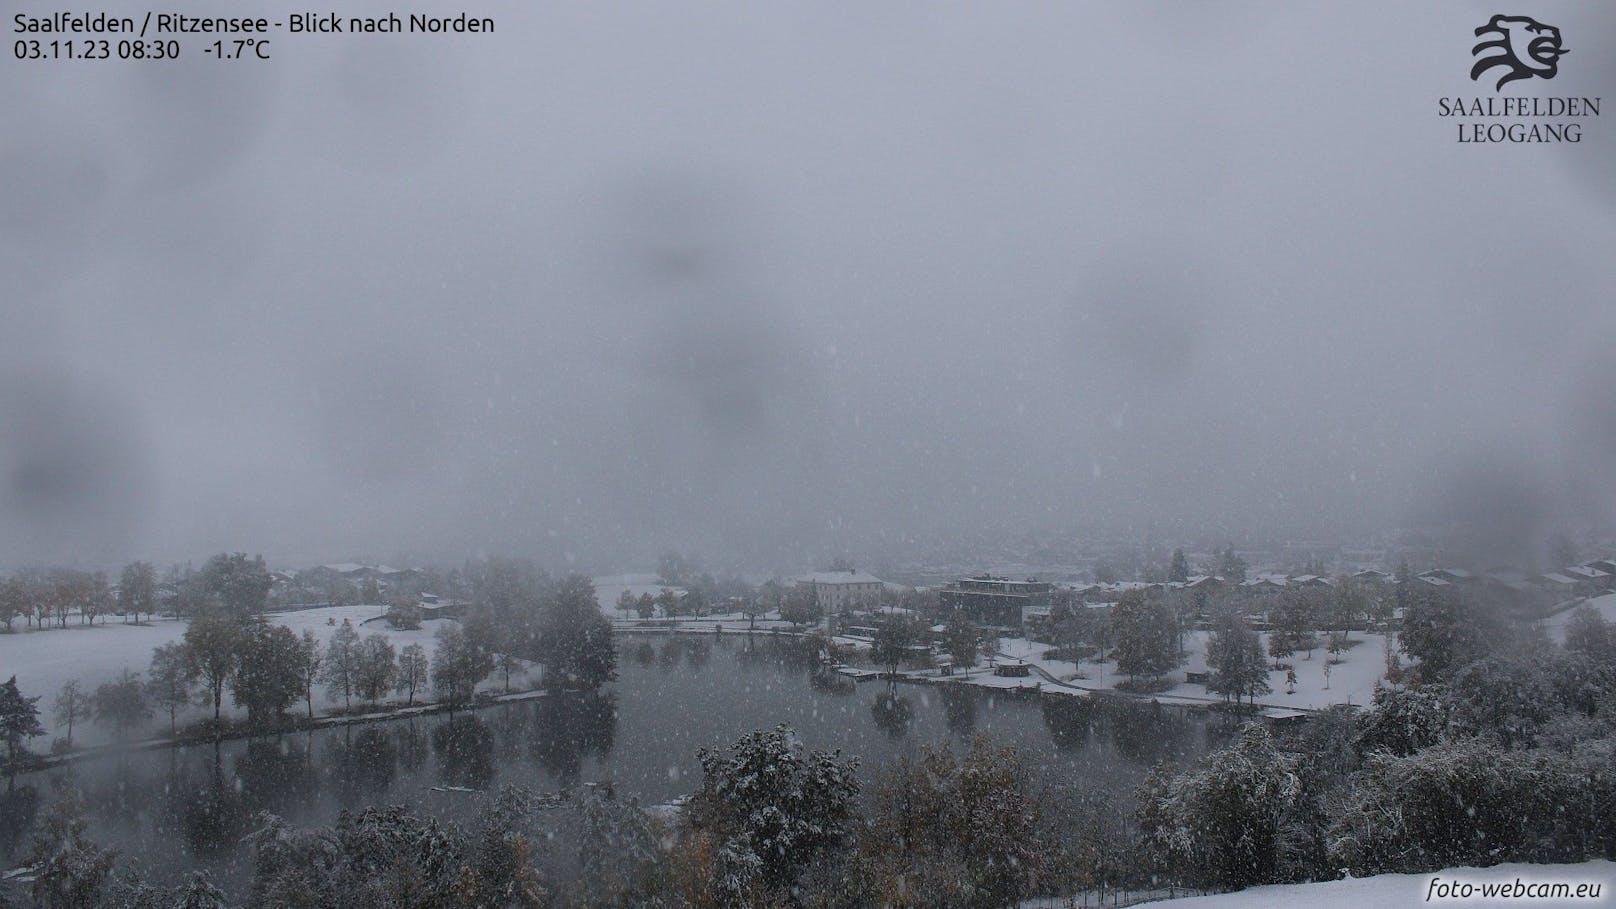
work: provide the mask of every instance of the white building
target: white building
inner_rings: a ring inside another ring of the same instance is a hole
[[[808,589],[813,592],[817,605],[827,615],[837,614],[853,607],[872,607],[878,605],[884,583],[879,579],[867,573],[852,570],[816,572],[795,578],[795,586],[799,589]]]

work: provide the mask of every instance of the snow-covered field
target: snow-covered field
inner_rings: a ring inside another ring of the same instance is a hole
[[[1170,909],[1360,909],[1420,905],[1491,906],[1512,904],[1546,909],[1608,907],[1616,904],[1616,864],[1604,860],[1584,863],[1553,865],[1507,864],[1484,869],[1460,868],[1425,874],[1392,874],[1309,884],[1262,886],[1226,894],[1178,899],[1155,904]],[[1599,898],[1529,898],[1526,892],[1513,894],[1517,879],[1524,885],[1555,884],[1599,884]],[[1477,888],[1468,899],[1442,895],[1441,886],[1447,884],[1508,885],[1512,895],[1487,898]]]
[[[1557,642],[1564,642],[1564,628],[1577,610],[1570,609],[1545,619],[1542,623],[1550,638]],[[1606,622],[1616,623],[1616,594],[1606,594],[1606,595],[1590,599],[1583,604],[1598,611]]]
[[[1289,659],[1297,673],[1294,693],[1287,692],[1286,671],[1269,670],[1270,694],[1258,698],[1258,704],[1281,708],[1320,709],[1338,704],[1369,705],[1376,682],[1384,677],[1386,636],[1378,634],[1354,633],[1351,638],[1357,644],[1339,655],[1343,662],[1328,665],[1329,654],[1322,646],[1314,651],[1311,660],[1302,652]],[[1086,662],[1079,666],[1071,662],[1041,658],[1051,646],[1019,638],[1003,638],[1000,647],[1002,653],[1031,662],[1058,679],[1071,681],[1074,686],[1105,691],[1127,678],[1117,673],[1114,662]],[[1185,665],[1168,675],[1176,684],[1153,697],[1166,701],[1177,700],[1201,702],[1219,700],[1219,696],[1208,692],[1203,685],[1185,682],[1187,672],[1206,671],[1206,646],[1210,633],[1197,631],[1186,635],[1184,643],[1188,655]],[[1266,654],[1267,634],[1261,635]],[[1328,679],[1323,671],[1329,665]]]
[[[152,652],[159,645],[181,639],[188,623],[172,619],[155,619],[149,624],[127,625],[114,618],[107,624],[88,627],[71,624],[67,629],[21,630],[11,634],[0,634],[0,681],[15,674],[24,696],[43,695],[38,703],[48,735],[33,742],[36,751],[48,748],[50,738],[62,734],[52,716],[51,701],[66,681],[77,679],[85,693],[92,693],[97,685],[114,679],[125,667],[146,676]],[[385,635],[397,650],[416,642],[432,655],[437,627],[451,619],[427,620],[419,630],[400,631],[381,620],[385,606],[357,605],[269,615],[270,620],[300,634],[309,629],[325,644],[344,618],[352,622],[362,638],[376,632]],[[109,737],[90,722],[79,721],[74,728],[75,745],[105,744]],[[314,705],[316,712],[341,706],[341,698],[330,699],[322,686],[315,691]],[[209,716],[212,708],[197,705],[179,717],[182,724]],[[504,687],[503,675],[497,673],[480,686],[487,691]],[[167,715],[153,718],[150,732],[166,729]],[[527,687],[526,676],[513,672],[512,686]],[[228,691],[225,705],[231,716],[245,715],[230,708]]]

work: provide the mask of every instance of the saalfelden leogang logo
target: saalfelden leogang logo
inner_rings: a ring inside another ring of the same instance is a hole
[[[1560,59],[1571,51],[1565,46],[1560,29],[1527,16],[1498,14],[1474,31],[1478,40],[1472,48],[1471,80],[1492,90],[1492,95],[1455,95],[1438,98],[1439,116],[1457,124],[1457,141],[1462,144],[1581,143],[1586,121],[1600,116],[1600,97],[1577,95],[1545,96],[1504,95],[1505,86],[1515,83],[1533,84],[1533,79],[1552,80],[1559,74]]]

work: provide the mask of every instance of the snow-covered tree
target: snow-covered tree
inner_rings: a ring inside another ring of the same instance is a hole
[[[1222,617],[1208,642],[1207,661],[1210,672],[1208,689],[1238,703],[1243,698],[1253,701],[1256,697],[1271,691],[1268,679],[1268,670],[1258,636],[1238,614],[1230,613]]]
[[[1423,871],[1454,866],[1479,866],[1512,861],[1559,861],[1582,857],[1583,837],[1599,821],[1581,812],[1594,795],[1579,784],[1585,774],[1572,772],[1564,760],[1547,751],[1501,751],[1481,738],[1442,743],[1401,758],[1384,752],[1372,754],[1331,829],[1330,849],[1336,866],[1349,868],[1356,874]],[[1596,803],[1611,804],[1608,790]]]
[[[169,714],[171,725],[171,733],[177,731],[177,714],[179,709],[190,703],[192,686],[196,678],[195,669],[182,642],[168,642],[154,649],[147,677],[147,689],[153,705]]]
[[[1404,756],[1442,741],[1450,732],[1452,706],[1446,690],[1440,686],[1423,686],[1415,690],[1377,686],[1373,696],[1373,709],[1366,711],[1357,718],[1358,746],[1365,751],[1383,750],[1395,755]]]
[[[138,625],[141,614],[152,614],[156,611],[157,597],[157,582],[155,569],[150,563],[137,561],[129,564],[122,570],[118,590],[118,607]]]
[[[1113,643],[1112,653],[1119,671],[1133,679],[1161,677],[1181,664],[1182,657],[1178,647],[1176,631],[1176,618],[1165,602],[1158,598],[1147,598],[1141,591],[1131,590],[1122,595],[1109,612]]]
[[[91,696],[82,689],[78,679],[69,679],[59,690],[52,701],[53,717],[58,726],[65,726],[65,742],[71,746],[74,725],[78,721],[87,717],[91,711]]]
[[[26,741],[44,733],[44,729],[39,720],[39,710],[37,706],[40,696],[26,697],[21,694],[15,675],[0,687],[0,735],[7,749],[7,766],[14,773],[20,757],[26,753]]]
[[[769,896],[784,894],[808,867],[843,844],[854,823],[853,801],[859,790],[855,760],[841,758],[839,752],[807,751],[793,730],[783,724],[772,730],[749,733],[725,750],[703,749],[698,755],[704,774],[702,785],[689,804],[685,818],[689,831],[705,838],[712,848],[710,888],[714,897],[724,904],[753,904]]]
[[[547,687],[595,689],[616,678],[616,653],[610,621],[601,613],[592,582],[582,575],[571,575],[559,581],[545,605],[538,637],[538,654],[545,666],[544,680]]]
[[[41,909],[87,909],[98,906],[113,865],[115,853],[100,848],[86,837],[82,802],[76,790],[64,787],[58,790],[56,798],[33,842],[29,863],[33,868],[33,897],[35,905]]]
[[[915,625],[906,615],[890,615],[882,618],[877,626],[871,647],[870,656],[872,661],[887,668],[888,672],[895,673],[900,665],[910,654],[910,648],[918,641],[918,630]]]
[[[126,738],[152,717],[152,708],[147,696],[146,688],[142,683],[138,674],[126,668],[113,680],[98,686],[93,696],[94,717],[97,722],[111,727],[118,738]]]
[[[440,699],[452,707],[468,703],[472,698],[476,687],[494,668],[494,657],[466,635],[456,623],[445,623],[436,633],[436,646],[431,671],[433,686]]]
[[[396,653],[385,635],[377,633],[366,636],[357,646],[354,680],[354,690],[366,701],[374,703],[393,688],[397,675]]]
[[[321,672],[330,696],[335,697],[339,695],[343,697],[345,707],[351,707],[351,699],[357,688],[359,668],[359,635],[346,617],[333,634],[328,644]]]
[[[605,905],[626,906],[642,904],[658,895],[649,890],[656,882],[652,879],[662,858],[661,834],[655,821],[634,802],[616,799],[608,786],[583,786],[573,797],[580,823],[579,858],[589,888]]]
[[[184,635],[187,657],[196,677],[202,682],[206,696],[213,706],[215,722],[220,719],[222,712],[223,691],[236,666],[237,651],[243,640],[243,628],[239,621],[228,616],[204,614],[192,619]]]
[[[270,723],[281,717],[303,692],[304,651],[302,642],[290,629],[258,619],[249,623],[243,628],[238,645],[236,665],[229,682],[236,705],[246,707],[250,722],[256,725]]]
[[[298,667],[299,693],[304,698],[308,717],[313,719],[312,692],[322,677],[325,656],[318,638],[312,630],[305,629],[299,639]]]
[[[985,736],[978,735],[962,758],[945,746],[925,749],[918,759],[903,758],[875,789],[869,824],[862,834],[860,859],[867,864],[876,902],[885,905],[923,905],[934,907],[1007,906],[1033,894],[1045,866],[1046,845],[1040,836],[1042,810],[1024,763],[1014,748],[994,746]]]
[[[1274,881],[1283,858],[1282,822],[1287,812],[1295,807],[1303,791],[1294,756],[1280,751],[1265,728],[1255,723],[1246,725],[1233,745],[1204,757],[1196,767],[1176,775],[1162,770],[1154,771],[1139,792],[1138,820],[1147,842],[1169,868],[1175,869],[1188,882],[1226,888]]]
[[[430,669],[428,657],[420,644],[412,643],[401,649],[399,656],[396,683],[396,692],[407,696],[407,705],[411,705],[418,689],[424,688],[428,684]]]

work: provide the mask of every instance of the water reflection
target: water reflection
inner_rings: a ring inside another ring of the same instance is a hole
[[[628,654],[641,666],[650,666],[656,659],[656,651],[653,645],[647,641],[641,641],[628,647]]]
[[[233,775],[224,772],[220,745],[210,746],[211,754],[200,771],[179,767],[176,779],[167,792],[166,812],[193,854],[206,857],[230,854],[247,828],[250,814]]]
[[[405,772],[413,774],[421,767],[427,756],[427,739],[418,726],[416,720],[412,717],[394,729],[399,765]]]
[[[564,788],[570,788],[579,782],[584,758],[591,755],[604,756],[612,749],[615,737],[617,717],[616,696],[608,693],[563,693],[542,698],[531,703],[532,718],[529,751],[534,760]]]
[[[327,759],[331,775],[338,788],[338,801],[345,806],[371,803],[373,796],[386,792],[391,786],[397,771],[397,748],[389,731],[377,726],[369,726],[329,741]]]
[[[915,716],[914,704],[908,696],[900,694],[890,688],[876,696],[871,705],[871,715],[877,727],[894,739],[902,738],[908,733]]]
[[[475,715],[461,714],[446,721],[434,729],[432,735],[432,747],[435,755],[440,783],[445,786],[484,790],[494,778],[495,768],[493,757],[494,735],[489,726]]]
[[[320,792],[320,779],[313,767],[309,751],[312,746],[312,737],[305,735],[255,739],[247,742],[245,749],[236,759],[234,767],[244,801],[251,812],[270,811],[283,816],[315,799]]]
[[[946,685],[941,687],[941,697],[949,730],[956,735],[967,736],[974,731],[976,724],[978,692],[962,685]]]
[[[985,732],[1028,753],[1030,763],[1057,779],[1072,779],[1128,797],[1152,760],[1191,757],[1228,739],[1215,721],[1124,699],[1015,699],[968,686],[860,684],[820,668],[815,647],[795,638],[765,634],[627,639],[622,642],[621,680],[610,692],[558,694],[451,716],[439,714],[275,736],[85,760],[47,773],[23,774],[0,799],[0,866],[13,867],[24,859],[40,819],[39,797],[52,777],[65,777],[87,794],[91,836],[162,883],[178,883],[193,868],[204,867],[239,893],[251,868],[238,844],[261,810],[273,811],[298,827],[331,825],[342,807],[408,803],[443,822],[469,823],[476,800],[430,790],[448,786],[488,791],[515,782],[538,793],[611,778],[623,796],[654,803],[687,794],[701,782],[693,773],[696,749],[724,745],[748,730],[789,722],[814,746],[859,756],[864,772],[875,775],[916,745]]]
[[[1044,723],[1057,747],[1069,751],[1086,749],[1097,739],[1108,741],[1123,758],[1138,766],[1149,767],[1165,760],[1180,760],[1191,752],[1200,753],[1205,746],[1196,746],[1189,737],[1190,726],[1175,712],[1157,702],[1112,696],[1045,698],[1042,705]]]
[[[12,778],[0,795],[0,856],[17,856],[27,847],[28,835],[37,817],[41,799],[37,787],[28,783],[19,784]]]

